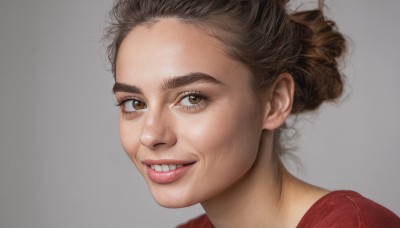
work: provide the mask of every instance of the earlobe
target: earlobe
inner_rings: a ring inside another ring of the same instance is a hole
[[[279,128],[286,120],[290,114],[292,106],[295,86],[292,76],[288,73],[281,73],[273,83],[269,89],[268,98],[266,101],[267,103],[265,106],[265,112],[263,124],[263,129],[269,130],[273,130]]]

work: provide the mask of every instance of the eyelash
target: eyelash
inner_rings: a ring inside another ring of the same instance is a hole
[[[132,101],[139,101],[144,103],[143,101],[135,97],[127,96],[118,100],[116,106],[120,108],[122,114],[127,117],[131,117],[135,115],[138,111],[129,112],[125,111],[125,110],[124,106],[125,102]]]
[[[185,110],[189,111],[196,110],[202,107],[205,103],[209,101],[209,100],[208,96],[204,95],[202,92],[198,91],[188,91],[180,94],[179,99],[178,106],[179,106]],[[188,98],[190,96],[195,96],[201,99],[201,100],[198,104],[194,104],[190,106],[181,105],[180,103],[184,98]]]
[[[179,96],[178,95],[179,99],[177,106],[178,106],[186,111],[192,111],[197,110],[202,107],[205,103],[209,101],[209,97],[203,94],[202,92],[198,91],[185,91],[187,92],[182,92]],[[134,97],[126,96],[128,97],[124,97],[117,101],[116,107],[120,107],[122,114],[126,115],[127,116],[131,116],[137,114],[138,111],[127,112],[125,111],[123,106],[125,102],[132,101],[138,101],[143,102],[143,101],[135,97]],[[201,99],[201,100],[198,104],[194,104],[189,106],[186,106],[179,103],[184,99],[189,97],[190,96],[195,96]]]

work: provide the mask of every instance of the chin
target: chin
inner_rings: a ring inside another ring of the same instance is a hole
[[[190,204],[181,203],[173,202],[166,202],[158,201],[156,200],[157,203],[161,206],[165,208],[168,208],[173,209],[189,207],[194,205],[198,203]]]
[[[190,196],[189,197],[184,195],[186,194],[182,194],[182,192],[174,191],[169,191],[162,188],[152,189],[152,187],[150,187],[151,192],[154,200],[161,206],[167,208],[180,208],[189,207],[201,202]]]
[[[177,199],[175,200],[171,198],[167,199],[161,199],[154,197],[154,194],[153,197],[157,203],[161,206],[165,208],[183,208],[192,206],[198,203],[200,202],[187,202],[183,200]]]

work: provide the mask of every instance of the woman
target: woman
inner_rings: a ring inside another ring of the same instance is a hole
[[[179,226],[189,227],[400,227],[399,218],[387,209],[351,191],[330,191],[305,183],[291,175],[282,164],[280,157],[285,153],[284,142],[280,141],[280,133],[288,116],[315,110],[325,101],[333,100],[342,94],[343,84],[337,61],[345,51],[346,46],[344,37],[337,31],[333,22],[325,19],[321,9],[288,14],[285,9],[287,2],[281,0],[219,1],[197,0],[188,1],[176,0],[121,0],[116,2],[112,11],[113,23],[108,29],[108,37],[112,41],[108,50],[115,81],[113,91],[121,108],[120,127],[121,142],[126,152],[145,179],[155,200],[164,207],[177,208],[201,203],[207,214]]]

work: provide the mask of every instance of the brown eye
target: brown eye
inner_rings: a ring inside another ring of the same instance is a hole
[[[123,107],[125,112],[133,112],[141,110],[147,108],[147,105],[143,102],[139,100],[128,100],[123,103]]]
[[[198,96],[194,95],[190,95],[188,98],[188,102],[190,102],[192,104],[197,104],[201,102],[202,100],[202,98]]]
[[[188,107],[192,107],[197,105],[204,101],[205,99],[202,95],[194,94],[191,94],[187,95],[181,99],[180,104],[181,105]]]

